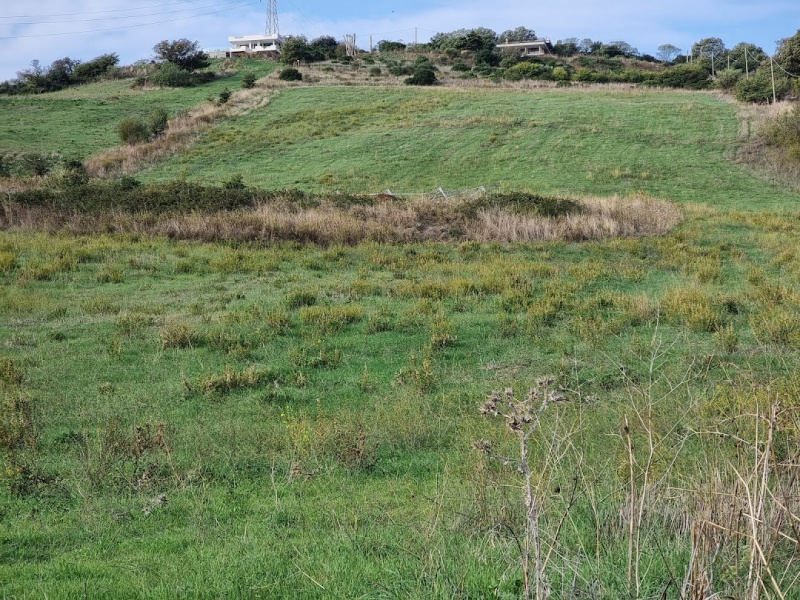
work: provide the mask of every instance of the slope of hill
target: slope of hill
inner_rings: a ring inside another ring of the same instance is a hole
[[[232,74],[220,77],[206,84],[188,88],[156,89],[139,90],[131,88],[131,79],[96,83],[67,89],[59,92],[37,95],[13,96],[0,96],[0,150],[50,152],[86,159],[104,149],[115,146],[120,143],[116,125],[123,119],[132,116],[144,117],[155,107],[164,107],[170,116],[199,104],[209,97],[217,97],[225,87],[235,90],[241,87],[241,79],[245,72],[251,71],[262,77],[276,69],[276,63],[248,60],[240,63]]]
[[[239,172],[247,184],[269,188],[296,187],[311,191],[378,192],[388,188],[397,193],[425,192],[436,188],[459,189],[479,187],[534,190],[541,193],[606,195],[639,192],[683,202],[698,202],[734,208],[754,208],[753,197],[762,208],[795,206],[797,196],[780,187],[768,184],[729,160],[738,142],[736,107],[709,94],[674,92],[587,90],[556,90],[532,91],[330,87],[311,87],[284,91],[267,107],[217,125],[205,132],[190,151],[174,156],[145,175],[148,180],[163,181],[178,177],[207,182],[222,182]]]

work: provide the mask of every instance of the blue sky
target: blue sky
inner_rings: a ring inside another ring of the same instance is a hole
[[[637,0],[572,0],[568,3],[512,0],[453,0],[388,2],[300,0],[278,0],[282,34],[302,34],[312,38],[325,33],[340,38],[346,33],[357,33],[359,46],[366,47],[372,32],[375,42],[381,39],[413,41],[416,26],[421,43],[434,32],[482,26],[501,31],[523,25],[552,40],[573,37],[628,42],[643,52],[654,54],[659,44],[670,43],[684,49],[703,37],[720,36],[730,48],[740,41],[756,43],[772,54],[778,39],[794,35],[800,26],[800,0],[674,0],[652,3]],[[39,0],[30,4],[0,1],[0,80],[11,78],[36,58],[46,65],[63,56],[85,60],[106,52],[118,52],[124,64],[151,57],[153,45],[163,39],[187,38],[199,41],[205,49],[225,48],[228,36],[262,32],[265,9],[262,0]]]

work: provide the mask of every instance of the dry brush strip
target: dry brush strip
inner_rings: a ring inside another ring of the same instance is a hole
[[[5,203],[0,214],[0,227],[5,230],[64,231],[75,234],[112,233],[157,235],[177,239],[205,241],[253,241],[270,242],[293,241],[323,245],[338,244],[352,245],[367,241],[386,243],[436,241],[525,242],[555,240],[580,241],[622,236],[664,235],[682,221],[681,211],[668,201],[637,197],[579,199],[580,212],[559,217],[526,216],[501,208],[483,209],[471,218],[464,209],[468,201],[460,198],[437,199],[421,198],[408,200],[382,199],[371,205],[341,207],[323,199],[317,207],[303,209],[289,202],[277,202],[246,209],[210,213],[164,214],[120,212],[88,213],[55,210]]]
[[[276,79],[264,78],[253,88],[235,92],[227,103],[220,105],[210,102],[206,102],[169,121],[168,128],[165,133],[147,142],[130,145],[123,145],[107,150],[88,160],[85,165],[89,174],[96,177],[106,177],[132,174],[146,166],[153,164],[189,146],[201,132],[220,119],[242,115],[267,105],[276,94],[290,85]]]

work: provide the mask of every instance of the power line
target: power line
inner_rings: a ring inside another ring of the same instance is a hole
[[[226,11],[233,6],[242,6],[253,3],[253,0],[244,0],[244,1],[233,4],[223,9],[204,13],[171,19],[131,25],[89,30],[64,32],[45,34],[17,35],[18,36],[0,36],[0,39],[14,39],[29,38],[52,37],[70,35],[76,35],[88,33],[95,33],[120,30],[168,23],[221,13]]]
[[[177,0],[174,2],[164,4],[150,5],[138,7],[124,8],[85,12],[47,14],[41,15],[20,15],[0,16],[0,19],[31,18],[44,18],[68,16],[75,16],[112,13],[147,9],[165,7],[171,6],[175,4],[192,3],[198,0]]]
[[[314,27],[321,36],[325,35],[315,24],[292,0],[288,0],[291,5],[300,13],[300,15],[304,17],[312,27]]]
[[[101,17],[86,19],[65,20],[51,21],[40,21],[12,23],[13,26],[27,25],[58,24],[65,23],[79,23],[97,21],[106,21],[127,19],[144,17],[174,14],[195,10],[201,10],[223,6],[228,6],[236,3],[236,0],[226,2],[204,6],[195,7],[163,12],[147,13],[135,15],[115,16]]]

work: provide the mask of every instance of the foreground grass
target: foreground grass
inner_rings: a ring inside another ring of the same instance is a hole
[[[547,535],[553,535],[564,508],[572,507],[548,576],[555,595],[618,598],[626,594],[628,461],[621,426],[624,416],[641,409],[636,390],[685,382],[652,409],[651,427],[676,450],[676,461],[663,488],[649,498],[639,597],[675,597],[691,553],[691,525],[709,468],[733,455],[723,443],[706,447],[692,431],[725,425],[714,410],[726,415],[754,389],[790,384],[798,363],[800,240],[794,227],[796,217],[690,208],[688,221],[664,238],[616,239],[587,243],[382,245],[371,243],[348,247],[214,245],[120,236],[79,237],[0,233],[0,326],[5,459],[0,508],[4,522],[0,584],[5,595],[90,595],[159,597],[181,595],[289,597],[514,597],[521,586],[515,533],[520,525],[521,505],[515,474],[470,449],[474,440],[491,439],[501,452],[513,449],[513,437],[476,411],[486,393],[509,386],[524,390],[546,373],[576,393],[547,415],[546,432],[569,432],[572,449],[557,463],[541,466]],[[735,589],[747,568],[731,566],[719,583]],[[636,428],[636,453],[646,452],[646,431]],[[580,491],[576,504],[569,497],[573,481]],[[665,352],[651,372],[651,354]],[[535,460],[548,457],[543,439]]]
[[[736,153],[738,128],[735,106],[705,94],[676,92],[572,90],[524,91],[342,87],[312,87],[284,91],[269,106],[215,126],[189,151],[171,158],[145,176],[158,181],[179,177],[206,182],[224,182],[237,172],[250,184],[268,188],[297,187],[312,191],[379,192],[388,188],[397,193],[421,193],[441,187],[447,189],[523,187],[542,193],[561,195],[602,195],[642,193],[674,200],[737,208],[782,209],[796,204],[796,195],[781,187],[767,183],[729,160]]]
[[[0,96],[0,150],[20,151],[53,152],[84,160],[104,149],[120,144],[116,125],[125,118],[135,116],[146,117],[155,107],[164,107],[172,117],[201,103],[210,97],[216,98],[225,87],[234,91],[240,88],[243,74],[251,70],[261,77],[266,76],[276,68],[276,63],[252,60],[245,60],[237,64],[236,71],[206,84],[189,88],[139,90],[131,89],[131,79],[85,85],[53,93],[30,96]]]

